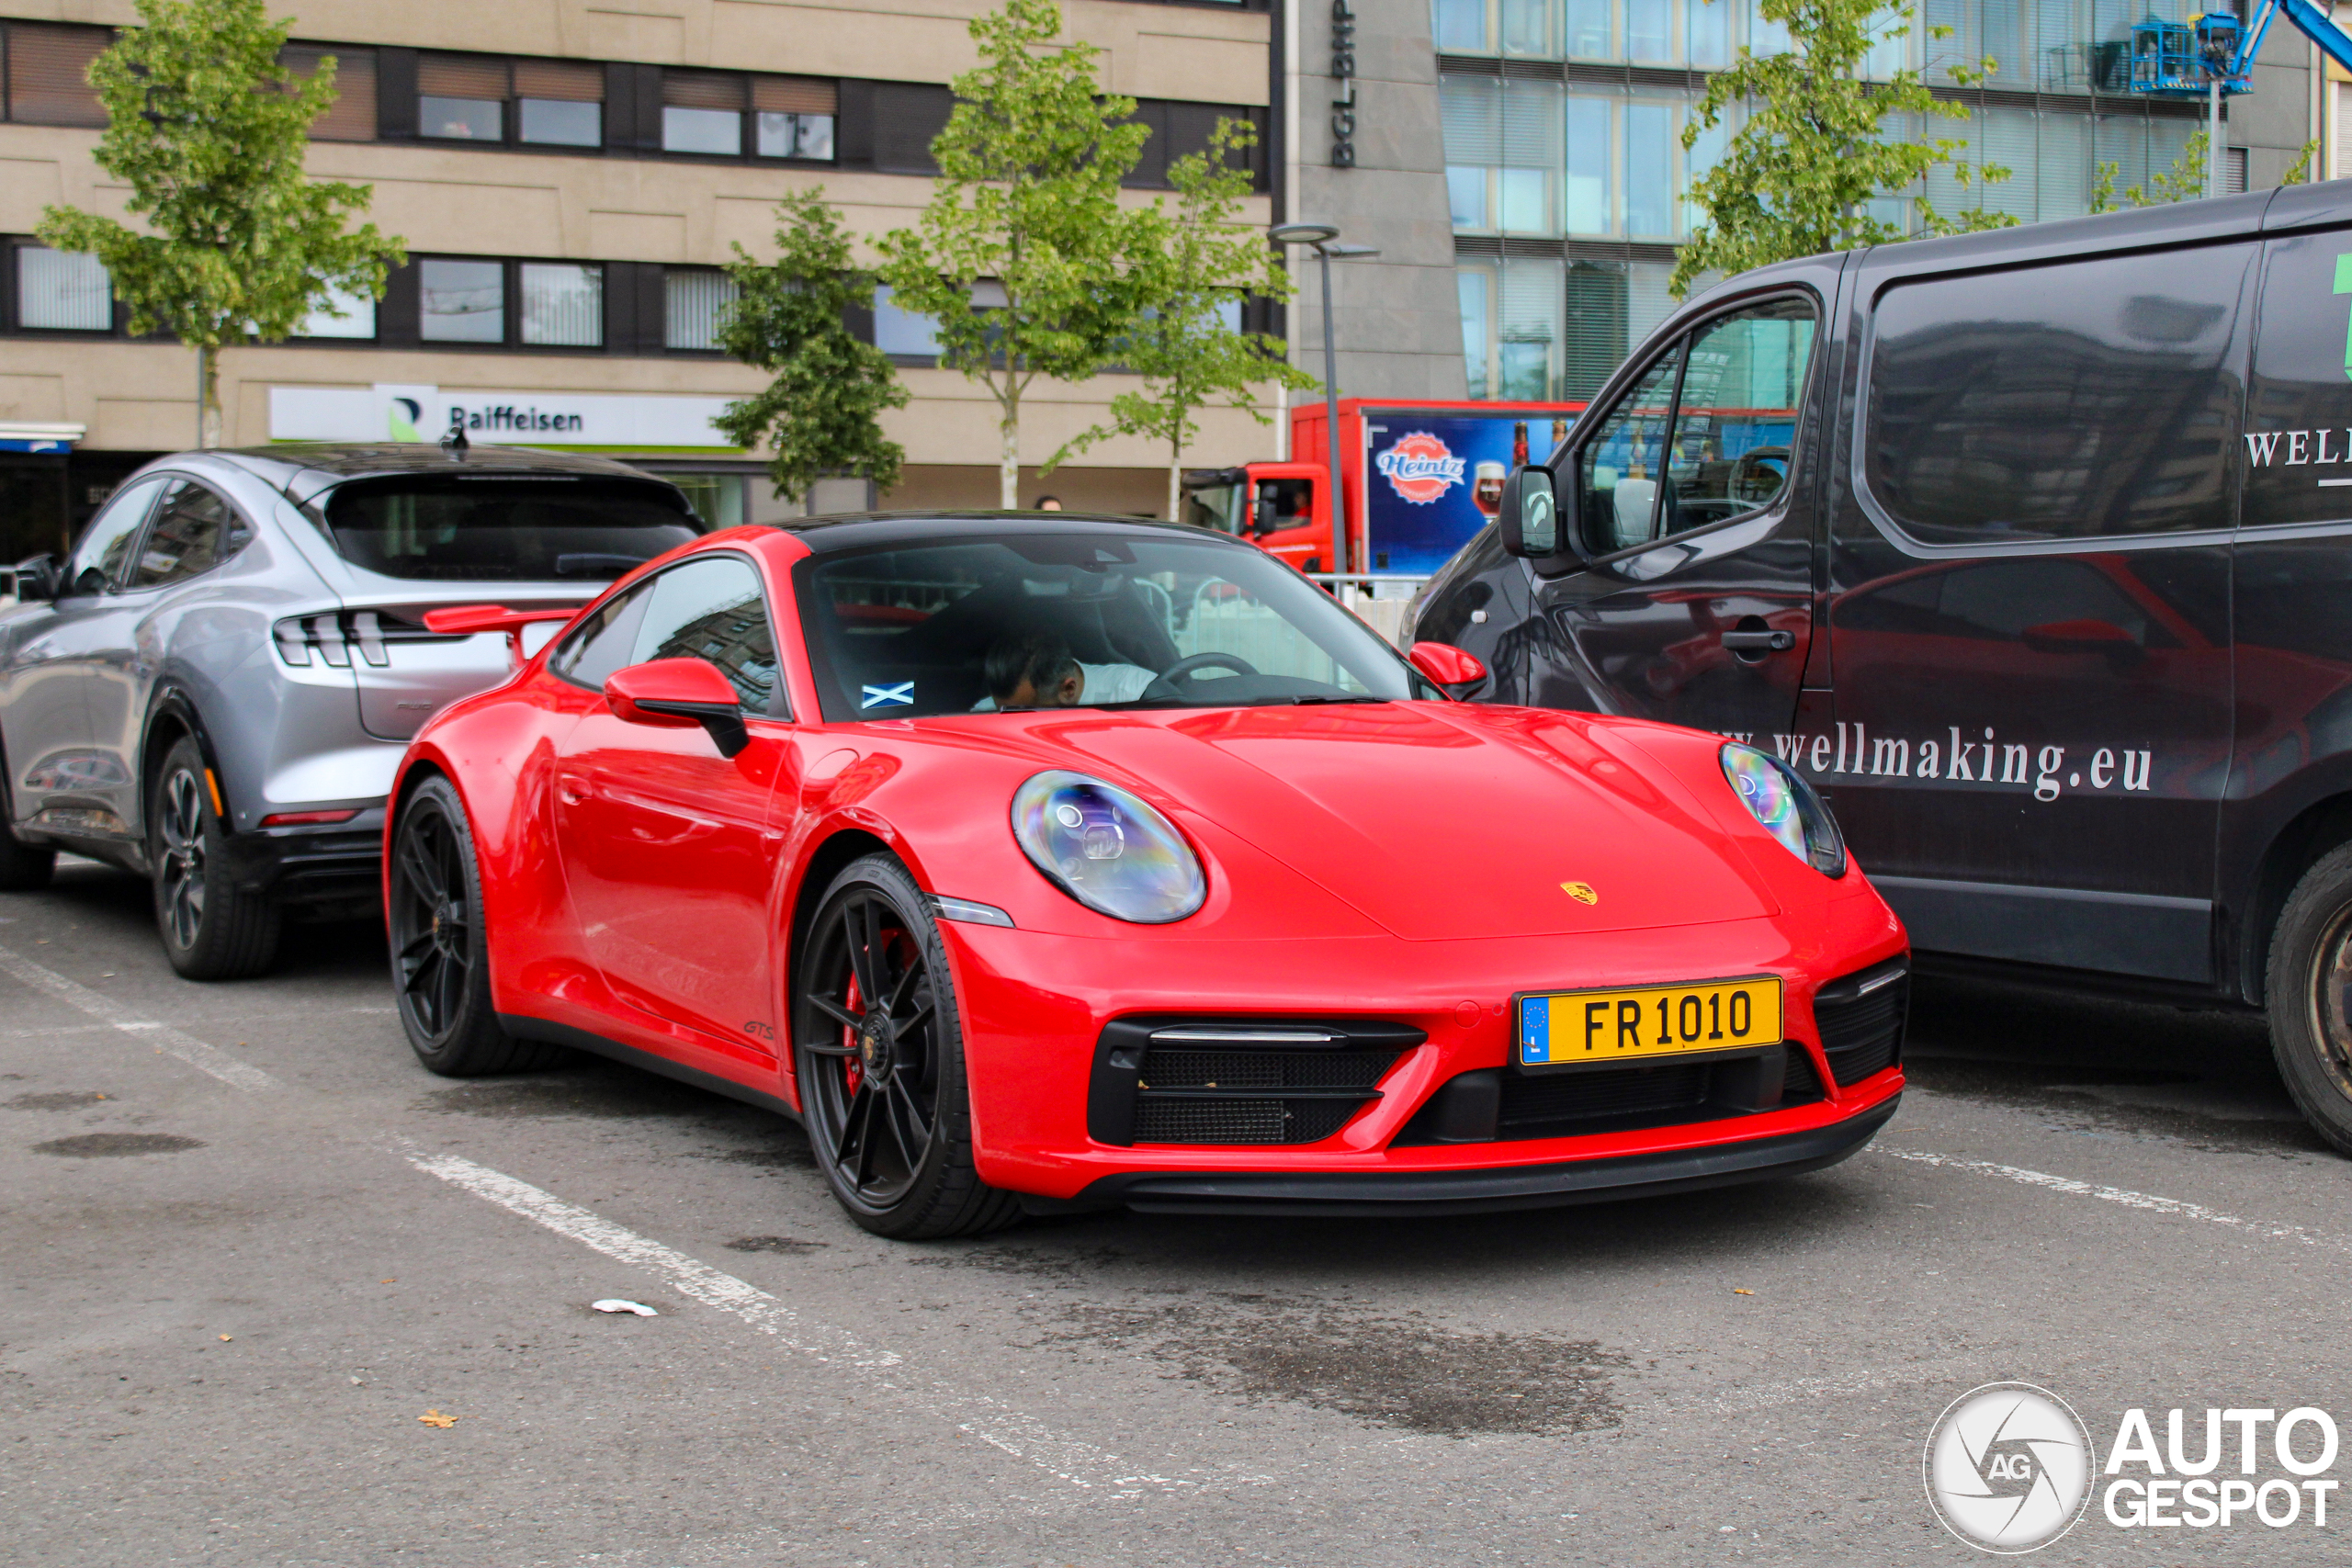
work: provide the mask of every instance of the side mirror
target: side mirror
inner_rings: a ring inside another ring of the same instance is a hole
[[[616,671],[605,680],[603,690],[609,708],[622,721],[656,728],[691,728],[698,725],[707,731],[722,756],[732,759],[750,744],[737,691],[717,667],[699,658],[676,658],[651,661]]]
[[[37,554],[24,559],[6,570],[8,578],[8,590],[19,603],[48,602],[56,598],[57,570],[55,558],[49,554]]]
[[[1409,662],[1430,681],[1450,689],[1473,685],[1487,679],[1488,671],[1483,661],[1463,649],[1443,642],[1421,641],[1413,644],[1407,656]]]
[[[1553,471],[1541,466],[1524,465],[1510,474],[1505,482],[1498,512],[1500,541],[1509,555],[1540,559],[1569,551],[1578,556],[1571,519],[1563,520]]]
[[[1260,499],[1254,502],[1251,525],[1249,531],[1254,536],[1262,536],[1275,531],[1277,527],[1277,515],[1274,502],[1270,499]]]

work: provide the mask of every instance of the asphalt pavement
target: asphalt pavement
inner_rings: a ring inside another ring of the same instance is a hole
[[[1943,982],[1917,987],[1905,1106],[1871,1150],[1829,1171],[1764,1186],[1536,1213],[1405,1221],[1086,1216],[943,1246],[881,1242],[839,1215],[795,1126],[770,1114],[603,1062],[457,1084],[418,1067],[392,1015],[380,935],[364,925],[298,928],[277,974],[238,985],[178,981],[154,942],[142,883],[69,862],[50,891],[0,901],[0,1563],[857,1565],[1961,1563],[1979,1560],[1928,1508],[1921,1448],[1939,1412],[1978,1384],[2022,1380],[2056,1393],[2080,1415],[2104,1466],[2127,1409],[2186,1409],[2194,1450],[2209,1408],[2352,1412],[2352,1168],[2303,1129],[2271,1069],[2259,1020]],[[2342,1563],[2343,1515],[2278,1524],[2126,1529],[2106,1517],[2105,1477],[2079,1525],[2031,1562]],[[2287,1478],[2262,1432],[2254,1484]],[[2235,1426],[2219,1476],[2241,1473]],[[594,1311],[615,1298],[658,1315]]]

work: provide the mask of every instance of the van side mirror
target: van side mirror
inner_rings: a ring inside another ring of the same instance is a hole
[[[1583,540],[1576,528],[1576,495],[1562,496],[1550,468],[1527,463],[1503,480],[1503,502],[1496,510],[1496,525],[1503,535],[1503,550],[1528,559],[1586,559]]]
[[[1252,522],[1250,531],[1253,536],[1261,536],[1275,531],[1278,525],[1275,503],[1271,498],[1261,498],[1254,502]]]
[[[733,758],[750,744],[737,691],[715,665],[695,657],[658,660],[615,671],[604,683],[604,694],[612,713],[626,722],[657,728],[704,728],[723,757]]]
[[[1507,552],[1518,557],[1539,558],[1555,555],[1561,548],[1561,530],[1554,477],[1550,469],[1535,465],[1524,465],[1513,471],[1505,481],[1498,513],[1500,539]]]

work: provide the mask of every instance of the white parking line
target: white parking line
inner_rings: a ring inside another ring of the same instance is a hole
[[[2001,1164],[1928,1152],[1873,1145],[1871,1152],[1891,1157],[1936,1167],[1993,1175],[2028,1185],[2233,1228],[2267,1238],[2339,1250],[2352,1250],[2352,1238],[2287,1224],[2247,1219],[2187,1201]]]
[[[250,1092],[273,1091],[284,1087],[276,1077],[167,1024],[138,1017],[108,998],[35,963],[5,947],[0,947],[0,972],[135,1037],[153,1042],[158,1049],[235,1089]]]
[[[898,1354],[866,1346],[843,1330],[805,1322],[775,1295],[515,1178],[455,1155],[428,1153],[404,1142],[400,1151],[413,1167],[620,1261],[648,1269],[683,1294],[736,1316],[790,1348],[822,1360],[845,1361],[880,1390],[1018,1459],[1032,1463],[1075,1487],[1123,1496],[1200,1487],[1203,1482],[1135,1473],[1117,1455],[1057,1433],[1029,1414],[991,1396],[965,1393],[944,1382],[880,1375],[903,1361]],[[1226,1476],[1225,1483],[1262,1483],[1271,1477]]]

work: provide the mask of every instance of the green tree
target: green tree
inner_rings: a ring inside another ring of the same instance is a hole
[[[1257,389],[1273,382],[1302,390],[1319,383],[1288,363],[1281,338],[1240,330],[1227,320],[1250,295],[1286,300],[1294,290],[1291,278],[1259,231],[1238,221],[1238,209],[1254,185],[1246,155],[1258,138],[1249,123],[1221,117],[1205,152],[1189,153],[1171,164],[1168,178],[1178,197],[1172,215],[1154,202],[1162,225],[1136,277],[1139,294],[1150,302],[1117,354],[1121,367],[1141,378],[1141,389],[1119,393],[1109,405],[1110,418],[1070,441],[1045,466],[1047,471],[1069,457],[1116,434],[1135,434],[1165,442],[1169,451],[1169,518],[1180,517],[1183,451],[1198,436],[1197,412],[1216,402],[1247,412],[1261,424],[1272,422],[1257,405]]]
[[[368,224],[346,231],[346,218],[367,209],[372,186],[310,180],[303,168],[308,128],[337,99],[331,57],[305,82],[279,63],[292,20],[270,21],[261,0],[136,0],[141,26],[126,30],[90,67],[88,78],[108,110],[108,125],[94,155],[101,170],[130,186],[129,211],[144,220],[141,229],[68,207],[47,207],[38,231],[42,242],[60,250],[94,254],[107,266],[136,334],[165,328],[199,354],[198,446],[218,444],[218,352],[234,343],[282,340],[334,290],[381,298],[387,265],[403,260],[403,244]]]
[[[2126,187],[2119,200],[2115,190],[2120,166],[2115,161],[2098,164],[2090,207],[2092,214],[2163,205],[2201,198],[2207,194],[2208,157],[2211,138],[2207,130],[2191,133],[2170,169],[2154,175],[2145,188],[2136,186]],[[2318,143],[2316,138],[2301,148],[2298,158],[2279,182],[2284,186],[2306,182]]]
[[[1857,73],[1877,38],[1910,18],[1911,6],[1884,0],[1759,0],[1761,16],[1786,28],[1792,51],[1762,58],[1745,49],[1734,67],[1714,76],[1682,138],[1687,150],[1744,99],[1753,105],[1748,119],[1709,171],[1691,183],[1691,197],[1705,216],[1680,254],[1669,288],[1679,299],[1703,272],[1735,273],[1784,259],[1904,240],[1905,231],[1868,215],[1866,202],[1909,186],[1938,166],[1948,166],[1961,185],[2007,179],[2007,168],[1965,163],[1962,139],[1912,141],[1887,133],[1894,117],[1966,119],[1967,107],[1935,98],[1916,70],[1904,69],[1885,82],[1866,82]],[[1979,210],[1945,218],[1920,199],[1921,230],[1932,235],[2007,226],[2014,218]],[[1990,59],[1950,71],[1956,85],[1973,85],[1996,68]],[[1953,29],[1936,26],[1929,36],[1941,39]]]
[[[882,275],[898,306],[934,320],[943,365],[986,387],[999,408],[1001,504],[1017,506],[1022,399],[1038,377],[1080,381],[1103,366],[1139,313],[1135,260],[1155,230],[1150,211],[1122,209],[1119,184],[1140,156],[1149,128],[1131,122],[1135,100],[1098,91],[1093,45],[1059,42],[1061,17],[1055,0],[1007,0],[1003,8],[970,22],[982,63],[955,80],[956,107],[932,148],[942,175],[917,224],[884,236]]]
[[[865,478],[884,491],[897,485],[904,458],[903,447],[883,436],[877,418],[884,410],[905,407],[910,398],[885,353],[854,336],[844,322],[845,311],[872,308],[876,285],[851,266],[851,242],[820,188],[788,196],[777,206],[777,261],[760,265],[739,243],[728,270],[740,292],[717,332],[718,345],[735,359],[775,376],[767,389],[753,397],[729,403],[715,425],[745,449],[772,443],[770,471],[776,495],[802,499],[818,479],[839,472]]]

